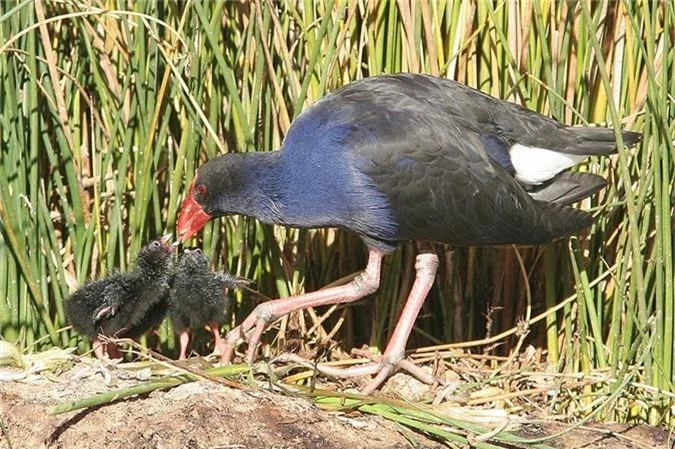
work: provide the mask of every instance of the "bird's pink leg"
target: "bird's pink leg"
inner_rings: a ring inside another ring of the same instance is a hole
[[[92,342],[92,346],[94,350],[95,355],[97,359],[102,360],[105,358],[105,347],[102,341],[97,338],[94,338]]]
[[[335,377],[346,378],[376,374],[369,384],[361,391],[365,394],[370,394],[375,390],[392,374],[399,369],[405,370],[425,383],[433,383],[436,379],[419,368],[412,362],[405,359],[405,347],[415,321],[430,289],[433,284],[439,261],[437,255],[426,249],[417,256],[415,267],[417,272],[415,281],[395,329],[382,356],[375,356],[368,351],[352,350],[354,354],[369,358],[374,362],[350,368],[342,369],[319,364],[315,367],[321,373]],[[279,357],[279,359],[297,362],[314,367],[312,363],[293,355]]]
[[[189,332],[187,329],[183,329],[180,333],[180,351],[179,360],[185,360],[187,357],[187,350],[190,338]]]
[[[272,321],[291,312],[312,307],[353,302],[375,292],[379,288],[382,259],[384,254],[381,250],[371,249],[366,270],[360,274],[349,283],[341,286],[328,288],[310,293],[263,303],[257,306],[241,325],[230,331],[225,338],[222,355],[223,361],[230,361],[234,354],[235,345],[241,340],[248,340],[249,344],[246,357],[248,362],[252,363],[263,332]]]
[[[214,337],[214,349],[213,354],[218,354],[221,358],[221,363],[226,363],[228,360],[224,357],[227,348],[225,340],[221,337],[219,324],[215,322],[209,322],[208,326]]]
[[[94,350],[95,355],[99,360],[103,360],[107,358],[112,359],[119,359],[123,358],[123,354],[119,348],[115,343],[109,342],[105,342],[98,338],[94,338],[92,341],[92,346]]]

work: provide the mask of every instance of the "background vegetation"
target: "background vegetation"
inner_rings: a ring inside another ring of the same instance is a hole
[[[542,249],[437,248],[444,263],[409,344],[420,358],[438,352],[448,363],[457,354],[445,343],[484,339],[467,347],[486,354],[488,366],[531,343],[535,360],[545,360],[564,379],[601,375],[601,381],[550,401],[550,410],[583,417],[602,409],[608,419],[670,421],[674,366],[673,207],[673,143],[675,139],[675,14],[673,2],[640,1],[594,2],[414,0],[387,1],[339,0],[273,2],[142,1],[0,1],[0,336],[32,352],[54,346],[87,345],[66,326],[62,302],[79,284],[115,269],[126,269],[143,243],[174,228],[178,207],[198,164],[221,153],[277,149],[294,116],[327,92],[359,77],[406,71],[443,75],[572,124],[596,123],[644,132],[643,142],[635,149],[622,149],[614,159],[592,160],[579,169],[607,175],[610,187],[584,206],[599,216],[589,234]],[[238,216],[210,223],[199,241],[219,266],[255,280],[258,291],[272,298],[317,288],[364,267],[367,254],[357,237],[331,230],[303,231],[268,227]],[[374,297],[346,309],[310,311],[281,322],[277,330],[268,332],[265,352],[276,353],[300,330],[312,347],[336,340],[344,351],[361,344],[383,347],[412,281],[414,250],[404,244],[387,260],[382,288]],[[255,304],[255,295],[238,296],[232,320],[239,322]],[[174,350],[174,336],[166,323],[153,343],[169,354]]]

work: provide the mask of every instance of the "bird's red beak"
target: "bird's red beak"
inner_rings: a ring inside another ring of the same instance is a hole
[[[183,242],[201,230],[203,227],[212,217],[204,211],[201,205],[193,197],[194,182],[193,182],[183,203],[179,214],[176,233],[179,241]]]

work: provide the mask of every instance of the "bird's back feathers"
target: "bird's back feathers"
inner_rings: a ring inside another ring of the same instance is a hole
[[[226,289],[240,286],[243,282],[240,278],[221,272],[212,272],[208,267],[208,259],[199,250],[187,249],[179,261],[170,296],[168,314],[176,330],[201,327],[211,322],[215,322],[221,324],[225,322],[226,312],[229,307],[229,300],[226,295]]]

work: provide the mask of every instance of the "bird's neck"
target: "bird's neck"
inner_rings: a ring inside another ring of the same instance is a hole
[[[255,218],[265,223],[276,224],[284,224],[284,208],[281,196],[285,185],[279,150],[270,152],[254,152],[237,154],[240,158],[237,164],[240,175],[245,178],[241,180],[242,190],[234,212]]]
[[[204,265],[194,264],[187,264],[181,265],[178,269],[179,273],[188,279],[192,278],[196,278],[210,272],[208,266]]]
[[[339,171],[344,168],[338,163],[329,164],[311,159],[311,150],[300,156],[290,157],[282,151],[237,154],[240,159],[236,161],[237,169],[240,174],[239,185],[242,186],[236,201],[230,206],[235,208],[232,212],[253,217],[264,223],[304,228],[328,227],[340,225],[335,219],[348,214],[341,180],[346,176]]]
[[[170,270],[169,263],[164,261],[160,262],[156,261],[149,262],[139,258],[136,262],[134,273],[151,283],[156,284],[162,284],[167,282],[170,276]]]

